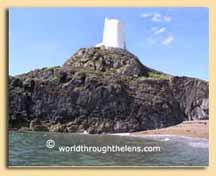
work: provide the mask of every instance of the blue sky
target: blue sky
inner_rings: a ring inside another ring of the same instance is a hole
[[[9,74],[14,75],[26,72],[38,68],[61,65],[81,47],[91,47],[102,41],[104,18],[109,17],[119,18],[124,24],[127,49],[139,57],[143,64],[152,68],[171,74],[179,76],[190,76],[208,80],[208,8],[11,8],[9,11]]]

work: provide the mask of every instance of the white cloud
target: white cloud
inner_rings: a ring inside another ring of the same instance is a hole
[[[162,42],[163,45],[167,45],[171,44],[174,40],[174,38],[171,34],[165,38]]]
[[[151,45],[167,45],[171,44],[174,40],[174,35],[173,37],[172,32],[169,31],[169,25],[164,23],[168,23],[172,21],[172,16],[169,16],[171,15],[155,12],[157,13],[143,13],[139,16],[142,18],[147,21],[151,21],[154,26],[153,26],[149,29],[150,31],[149,35],[146,39],[147,42]]]
[[[143,13],[139,16],[141,16],[141,18],[148,18],[152,16],[152,14],[148,13]]]
[[[160,27],[162,28],[153,29],[154,31],[154,33],[155,35],[165,32],[166,28],[164,27]]]
[[[172,19],[172,17],[167,15],[163,15],[159,13],[143,13],[139,16],[142,18],[149,19],[150,21],[157,22],[170,22]]]
[[[155,22],[161,22],[162,20],[162,15],[158,13],[156,13],[152,15],[151,20]]]

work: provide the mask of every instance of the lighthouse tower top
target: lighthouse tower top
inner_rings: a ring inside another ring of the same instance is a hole
[[[100,43],[97,45],[95,46],[100,46],[104,45],[106,47],[112,47],[125,49],[124,31],[122,22],[121,21],[117,19],[113,19],[105,18],[104,28],[103,37],[102,43]]]

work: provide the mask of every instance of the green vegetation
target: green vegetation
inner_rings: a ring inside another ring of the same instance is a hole
[[[157,80],[168,80],[169,78],[167,75],[161,74],[154,72],[149,72],[148,74],[149,78]]]
[[[49,67],[44,67],[40,70],[45,71],[53,71],[58,70],[62,67],[58,66],[53,66]]]
[[[54,82],[59,82],[59,78],[55,75],[51,76],[53,77],[50,77],[49,81]]]
[[[41,69],[44,71],[48,71],[53,70],[53,67],[45,67]]]

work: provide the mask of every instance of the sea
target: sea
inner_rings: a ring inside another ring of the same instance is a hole
[[[48,167],[53,166],[58,167],[67,166],[80,167],[78,166],[87,167],[91,166],[94,167],[105,167],[109,166],[114,167],[124,167],[122,166],[131,167],[141,166],[148,167],[158,167],[169,166],[178,167],[185,166],[194,167],[192,166],[203,167],[208,166],[208,139],[202,139],[169,135],[149,135],[144,137],[142,136],[134,136],[127,134],[119,134],[115,135],[109,134],[102,134],[98,135],[84,134],[59,133],[37,132],[22,132],[10,131],[8,134],[8,154],[7,163],[9,167],[15,166],[24,167],[33,167],[31,166]]]

